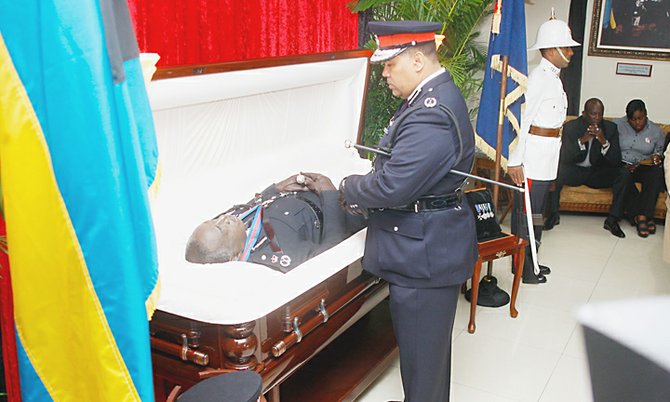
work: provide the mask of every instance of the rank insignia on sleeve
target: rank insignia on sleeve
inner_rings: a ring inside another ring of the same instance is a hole
[[[435,107],[437,105],[437,101],[436,98],[432,97],[429,97],[424,100],[424,106],[428,107],[429,108]]]

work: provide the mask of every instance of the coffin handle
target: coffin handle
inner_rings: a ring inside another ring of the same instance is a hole
[[[352,289],[343,296],[334,301],[330,306],[330,313],[326,310],[325,298],[322,298],[318,307],[319,314],[313,317],[304,324],[302,330],[299,326],[299,319],[296,315],[293,320],[293,331],[287,336],[273,345],[271,350],[274,357],[279,357],[285,353],[288,348],[301,341],[304,334],[308,334],[317,327],[322,324],[327,322],[330,316],[335,314],[353,300],[361,295],[380,282],[379,278],[359,285]]]
[[[319,305],[319,311],[321,314],[323,318],[323,323],[325,323],[328,321],[329,317],[325,304],[325,300],[326,299],[322,298]]]
[[[185,334],[182,334],[182,340],[183,342],[181,346],[179,344],[162,340],[153,336],[150,337],[151,347],[154,349],[171,355],[179,358],[184,361],[189,361],[201,366],[207,366],[209,362],[209,357],[207,353],[200,352],[189,348],[187,339]]]
[[[294,317],[293,324],[293,331],[296,336],[296,343],[300,343],[302,341],[303,335],[302,331],[300,329],[299,323],[299,319],[298,317]]]

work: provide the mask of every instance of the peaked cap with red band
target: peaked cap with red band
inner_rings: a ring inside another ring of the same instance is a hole
[[[403,51],[409,47],[430,42],[435,42],[436,38],[435,32],[442,28],[442,24],[438,23],[421,21],[373,21],[368,23],[369,31],[375,35],[378,47],[371,57],[371,62],[382,62],[397,56]]]

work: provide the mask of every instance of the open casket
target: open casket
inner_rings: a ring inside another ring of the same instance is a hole
[[[158,194],[152,207],[157,235],[161,290],[158,308],[150,323],[156,399],[163,400],[178,386],[183,390],[204,379],[228,370],[255,370],[263,376],[264,393],[272,389],[270,400],[280,399],[277,386],[383,300],[388,293],[387,285],[362,271],[360,262],[364,249],[365,229],[357,233],[285,274],[257,264],[242,262],[200,265],[187,262],[184,257],[186,242],[195,227],[232,206],[247,201],[270,184],[302,171],[324,173],[336,184],[347,174],[368,172],[371,164],[355,151],[344,147],[345,140],[358,140],[368,69],[368,51],[353,51],[159,70],[148,88],[155,121],[161,162]]]

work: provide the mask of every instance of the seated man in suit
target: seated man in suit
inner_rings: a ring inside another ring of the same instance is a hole
[[[314,173],[302,173],[288,178],[279,183],[271,185],[246,204],[235,206],[214,218],[204,222],[196,228],[186,244],[186,261],[197,263],[219,263],[234,260],[255,262],[285,273],[310,258],[331,247],[365,226],[364,218],[347,214],[338,205],[338,192],[328,177]]]
[[[564,124],[563,129],[559,168],[555,191],[550,194],[547,206],[544,230],[550,230],[561,221],[558,212],[560,201],[560,191],[564,185],[574,186],[585,185],[592,188],[612,188],[613,199],[609,214],[603,227],[617,237],[626,237],[618,223],[623,213],[624,201],[628,179],[627,171],[622,165],[618,131],[615,123],[603,120],[604,108],[603,104],[598,98],[592,98],[586,101],[582,115],[576,119]]]

